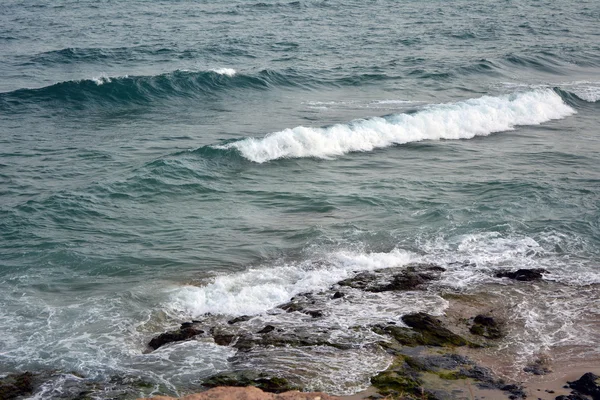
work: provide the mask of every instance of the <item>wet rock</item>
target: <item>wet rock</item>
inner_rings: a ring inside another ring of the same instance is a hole
[[[510,393],[509,398],[509,399],[513,400],[519,398],[523,399],[527,397],[527,395],[524,390],[524,387],[521,385],[511,384],[507,384],[509,385],[500,385],[499,388],[504,391]]]
[[[446,354],[437,356],[437,355],[418,358],[423,370],[434,371],[452,371],[456,370],[456,373],[462,367],[474,365],[474,363],[466,357],[457,354],[453,354],[449,353],[451,354]],[[461,374],[457,374],[457,376]]]
[[[501,338],[505,335],[503,331],[503,324],[496,320],[494,317],[486,315],[477,315],[474,319],[473,324],[470,329],[471,334],[482,336],[489,339],[497,339]]]
[[[523,368],[524,371],[535,375],[545,375],[551,373],[552,371],[549,366],[550,361],[548,357],[542,356],[536,360],[532,363]]]
[[[467,345],[470,343],[460,336],[452,332],[443,326],[441,321],[425,313],[421,313],[409,314],[402,317],[402,321],[421,335],[419,340],[420,344],[434,346],[462,346]]]
[[[304,313],[311,316],[313,318],[319,318],[323,316],[323,312],[320,310],[305,310]]]
[[[372,292],[379,292],[399,290],[411,290],[422,289],[422,285],[430,281],[439,279],[440,275],[445,269],[433,264],[412,264],[402,268],[400,273],[393,273],[399,269],[384,269],[371,272],[362,272],[351,278],[338,282],[339,285]]]
[[[499,278],[507,278],[519,281],[531,281],[540,280],[544,277],[542,274],[548,272],[544,269],[520,269],[514,272],[508,271],[497,271],[495,276]]]
[[[12,374],[0,379],[0,399],[4,399],[8,400],[13,399],[33,393],[34,387],[33,381],[34,375],[30,372],[24,372],[26,373]]]
[[[220,386],[227,386],[240,387],[253,386],[267,392],[280,393],[293,390],[300,390],[300,388],[292,384],[285,378],[273,376],[252,371],[238,371],[234,372],[222,373],[209,378],[203,382],[203,386],[210,388]]]
[[[388,325],[384,326],[380,325],[377,325],[372,328],[374,332],[383,335],[388,335],[395,339],[396,342],[403,346],[408,346],[412,347],[417,346],[421,344],[421,335],[417,332],[411,329],[404,327],[399,327],[395,325]],[[394,349],[394,343],[389,343],[383,342],[379,344],[385,348],[392,350]]]
[[[389,396],[393,398],[415,398],[431,400],[435,400],[436,396],[432,393],[428,391],[423,387],[423,383],[419,378],[416,373],[404,364],[393,366],[389,369],[378,374],[371,378],[371,383],[377,390],[380,395]]]
[[[578,381],[568,382],[569,387],[577,392],[582,394],[591,396],[593,400],[600,400],[600,381],[598,376],[590,372],[588,372],[582,376]]]
[[[223,346],[227,346],[233,343],[236,337],[234,334],[226,333],[214,333],[213,336],[214,342],[218,345]]]
[[[337,291],[333,294],[332,299],[338,299],[343,297],[346,295],[343,292]]]
[[[497,382],[493,374],[490,369],[481,366],[473,365],[474,366],[460,367],[459,374],[464,377],[471,378],[479,382],[479,386],[485,388],[496,388],[498,384],[504,384],[504,382]]]
[[[251,316],[245,315],[234,318],[226,322],[230,325],[232,325],[240,322],[244,322],[249,320],[253,317]]]
[[[426,284],[434,280],[439,280],[441,274],[445,269],[434,264],[410,264],[400,269],[402,270],[397,274],[398,268],[377,270],[372,272],[361,272],[351,278],[338,282],[339,285],[371,292],[378,292],[408,290],[422,290]]]
[[[152,339],[147,345],[154,350],[155,350],[167,344],[174,342],[182,341],[190,339],[205,332],[201,329],[194,323],[186,322],[181,325],[180,329],[163,333]]]
[[[280,332],[274,330],[259,336],[249,334],[245,334],[235,338],[235,342],[232,338],[233,347],[241,351],[248,351],[257,346],[268,347],[266,346],[281,347],[290,346],[295,347],[318,346],[328,346],[340,349],[348,349],[352,346],[345,344],[340,344],[331,342],[323,338],[309,333],[291,332]]]
[[[275,328],[275,327],[271,325],[266,325],[263,329],[257,332],[259,334],[263,334],[268,333],[276,329]]]
[[[289,302],[279,306],[278,308],[282,309],[288,312],[300,312],[304,310],[305,306],[303,304],[292,301]]]

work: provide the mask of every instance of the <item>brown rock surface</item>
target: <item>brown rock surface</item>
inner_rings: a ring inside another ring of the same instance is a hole
[[[342,398],[333,396],[320,392],[307,393],[295,391],[291,391],[278,394],[264,392],[256,387],[216,387],[205,392],[189,395],[179,398],[179,400],[338,400]],[[177,400],[176,398],[163,396],[157,396],[155,397],[141,400]]]

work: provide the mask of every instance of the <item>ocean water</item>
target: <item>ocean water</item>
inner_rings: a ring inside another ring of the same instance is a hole
[[[228,316],[251,315],[268,322],[270,309],[301,292],[322,290],[358,271],[397,267],[416,261],[435,262],[449,269],[438,289],[392,298],[367,296],[327,311],[321,324],[344,334],[349,327],[399,319],[404,312],[423,311],[441,314],[448,305],[438,291],[472,292],[495,282],[494,269],[545,268],[561,290],[536,286],[534,300],[521,293],[508,298],[523,326],[506,345],[521,359],[565,345],[583,355],[600,355],[597,325],[577,324],[583,318],[600,318],[600,1],[437,0],[426,2],[409,0],[191,1],[26,1],[4,0],[0,10],[0,375],[18,371],[58,371],[63,374],[36,393],[35,398],[64,398],[78,381],[108,384],[117,378],[150,382],[147,392],[181,393],[198,386],[205,377],[232,368],[235,351],[206,341],[189,341],[147,354],[146,343],[155,335],[206,313]],[[389,361],[383,354],[362,349],[350,354],[317,348],[297,354],[270,354],[271,365],[262,365],[264,353],[245,361],[253,368],[289,368],[289,359],[306,366],[305,385],[338,393],[354,393]]]

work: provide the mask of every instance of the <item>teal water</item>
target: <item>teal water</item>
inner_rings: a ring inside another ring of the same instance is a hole
[[[229,350],[196,342],[145,355],[145,344],[153,335],[208,312],[227,315],[260,314],[301,292],[326,287],[357,270],[381,268],[423,259],[445,265],[468,259],[472,264],[451,269],[446,285],[467,292],[488,281],[495,268],[544,267],[555,281],[566,283],[575,293],[592,288],[594,295],[571,311],[600,313],[595,300],[600,279],[600,4],[596,1],[408,1],[182,2],[5,1],[0,10],[0,253],[0,373],[29,370],[73,371],[92,381],[108,382],[115,376],[142,377],[173,394],[229,367]],[[567,333],[568,317],[558,341],[582,347],[598,337]],[[535,340],[545,334],[543,328],[530,336],[532,352],[550,348],[556,343]],[[444,304],[434,299],[413,299],[415,305],[442,312]],[[59,397],[60,382],[39,397]],[[364,323],[392,317],[372,311]]]

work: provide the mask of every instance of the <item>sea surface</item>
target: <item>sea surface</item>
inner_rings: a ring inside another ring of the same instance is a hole
[[[144,393],[184,393],[198,387],[205,377],[231,369],[232,350],[207,341],[190,341],[148,353],[146,344],[151,337],[208,313],[227,316],[262,315],[300,292],[321,290],[360,271],[401,266],[411,262],[432,262],[449,268],[441,287],[466,294],[493,282],[496,269],[546,268],[546,280],[562,285],[561,293],[540,289],[533,300],[514,299],[515,317],[524,323],[505,343],[519,361],[562,345],[582,356],[600,355],[598,326],[577,324],[582,319],[600,316],[600,1],[553,0],[354,0],[244,1],[3,0],[0,7],[0,375],[25,371],[59,371],[61,375],[34,394],[34,398],[66,398],[79,381],[108,385],[140,379],[150,384]],[[386,367],[387,358],[361,352],[327,355],[314,349],[300,355],[319,373],[301,377],[307,386],[340,394],[360,391],[373,373]],[[404,313],[417,310],[441,315],[448,304],[434,289],[394,300],[368,298],[326,312],[324,321],[344,332],[351,326],[398,320]],[[110,389],[95,395],[114,396]]]

